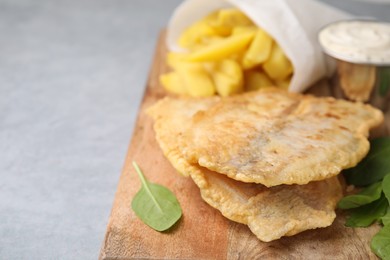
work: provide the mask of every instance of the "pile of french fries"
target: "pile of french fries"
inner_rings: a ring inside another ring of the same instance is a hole
[[[188,51],[184,53],[171,52],[167,53],[167,64],[173,70],[160,76],[160,81],[167,91],[180,95],[188,95],[194,97],[205,97],[214,95],[227,96],[247,91],[255,90],[266,87],[276,86],[287,89],[293,72],[293,67],[290,61],[276,42],[263,30],[255,25],[247,16],[237,9],[230,8],[219,10],[210,14],[201,20],[195,23],[184,31],[179,39],[178,45]]]

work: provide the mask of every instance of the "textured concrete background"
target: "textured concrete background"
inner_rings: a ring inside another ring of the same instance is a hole
[[[173,0],[0,0],[0,259],[96,259],[102,242],[117,183],[128,145],[154,51],[154,46],[160,29],[164,27],[173,9],[181,1]],[[332,4],[357,14],[379,17],[389,21],[389,5],[374,6],[354,1],[327,0]]]

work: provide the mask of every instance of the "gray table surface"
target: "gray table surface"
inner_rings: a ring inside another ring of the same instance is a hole
[[[133,129],[139,104],[143,93],[158,33],[166,24],[173,9],[182,1],[174,0],[0,0],[0,259],[97,259],[103,239],[117,184]],[[372,16],[389,21],[390,5],[372,5],[351,0],[346,1],[328,0],[327,2],[356,14]]]

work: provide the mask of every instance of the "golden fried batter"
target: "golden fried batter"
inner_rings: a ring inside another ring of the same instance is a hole
[[[154,127],[157,139],[165,155],[175,168],[184,175],[190,175],[200,189],[202,197],[206,202],[220,211],[226,217],[234,221],[247,224],[254,234],[262,241],[269,241],[277,239],[283,236],[290,236],[305,230],[329,226],[335,218],[334,208],[342,195],[340,184],[336,178],[304,185],[284,185],[268,188],[260,184],[246,183],[236,181],[218,173],[213,172],[196,164],[190,164],[183,156],[180,142],[178,140],[182,134],[188,131],[192,124],[191,119],[196,112],[207,110],[218,102],[220,98],[212,98],[199,100],[191,99],[179,99],[165,98],[149,109],[148,113],[155,119]]]
[[[217,209],[226,217],[234,221],[247,224],[251,231],[261,240],[267,242],[286,236],[291,236],[306,230],[330,226],[337,215],[334,210],[338,201],[342,198],[342,188],[336,176],[322,181],[312,182],[305,185],[281,185],[269,188],[260,184],[248,183],[233,180],[225,176],[208,170],[204,168],[194,167],[189,168],[191,176],[200,189],[202,197],[208,204]]]
[[[319,98],[313,96],[289,93],[276,89],[264,89],[256,92],[252,92],[224,99],[209,108],[206,112],[202,111],[195,114],[191,124],[180,140],[180,148],[189,162],[202,166],[240,181],[260,183],[269,187],[284,184],[306,184],[312,181],[323,180],[339,174],[341,170],[354,166],[365,156],[369,149],[369,144],[367,137],[370,128],[377,126],[384,120],[382,112],[368,105],[329,98]]]
[[[219,97],[214,97],[198,99],[194,98],[187,98],[175,99],[168,97],[166,97],[155,104],[147,110],[147,114],[151,116],[155,120],[154,127],[156,138],[164,154],[170,161],[174,167],[176,169],[185,176],[188,176],[186,168],[188,164],[181,151],[181,147],[178,141],[191,124],[191,117],[197,112],[209,109],[214,104],[219,101]]]

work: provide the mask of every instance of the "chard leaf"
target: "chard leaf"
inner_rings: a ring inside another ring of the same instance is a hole
[[[176,223],[180,219],[182,212],[180,205],[175,196],[170,190],[163,186],[149,182],[145,177],[137,164],[133,161],[133,165],[140,179],[141,179],[142,187],[134,197],[131,205],[133,210],[136,214],[145,224],[158,231],[163,231],[168,229]]]
[[[365,186],[380,181],[385,176],[390,173],[390,137],[383,137],[372,140],[370,144],[370,150],[366,157],[355,167],[345,170],[344,172],[348,183],[353,184],[359,186]]]
[[[374,253],[379,257],[383,259],[390,259],[390,226],[384,226],[373,238],[371,241],[371,248]]]
[[[374,222],[378,220],[383,216],[384,216],[387,210],[389,205],[387,200],[384,195],[382,195],[379,200],[377,200],[371,203],[352,210],[350,215],[345,224],[348,227],[365,227],[369,226]]]
[[[341,199],[338,204],[338,207],[342,209],[348,209],[360,207],[360,206],[368,204],[380,198],[382,190],[382,184],[380,181],[369,186],[358,193],[353,195],[347,196]]]

